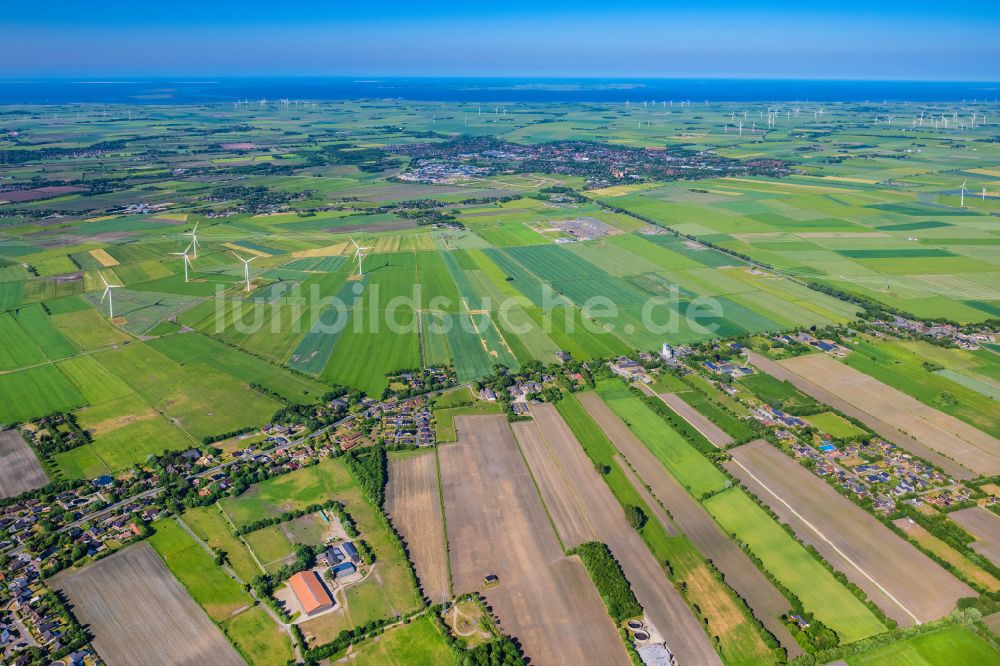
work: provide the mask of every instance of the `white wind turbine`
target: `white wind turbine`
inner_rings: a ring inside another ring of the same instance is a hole
[[[363,275],[362,264],[363,258],[368,255],[365,255],[364,251],[373,249],[369,247],[361,247],[351,238],[350,240],[356,249],[355,256],[358,262],[358,273],[359,277]]]
[[[191,236],[191,242],[189,245],[189,250],[193,249],[193,257],[197,260],[198,242],[196,235],[196,231],[199,223],[196,223],[193,228],[191,232],[186,232],[180,235]]]
[[[964,207],[964,196],[968,191],[966,187],[967,179],[963,183],[961,187],[960,194],[960,207]]]
[[[192,247],[190,243],[189,245],[183,252],[177,253],[171,253],[171,255],[176,256],[182,256],[184,265],[184,273],[185,283],[188,283],[189,279],[189,269],[191,262],[188,254]]]
[[[231,252],[239,259],[243,262],[244,266],[244,276],[246,283],[246,290],[247,292],[251,291],[251,285],[249,265],[257,256],[253,256],[248,259],[244,258],[235,252]]]
[[[117,285],[109,284],[102,274],[98,270],[98,274],[105,286],[105,289],[101,299],[102,304],[107,297],[109,306],[109,319],[113,318],[113,307],[112,290],[115,288],[121,288],[123,285]]]

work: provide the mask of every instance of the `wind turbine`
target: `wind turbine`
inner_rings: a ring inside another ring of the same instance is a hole
[[[183,252],[179,253],[171,253],[171,255],[176,256],[183,256],[185,284],[189,282],[189,278],[188,270],[190,265],[190,259],[188,253],[191,249],[192,245],[190,244]]]
[[[234,252],[231,252],[239,259],[243,262],[244,266],[244,275],[246,283],[246,290],[247,292],[251,291],[251,283],[250,278],[249,263],[258,257],[255,255],[248,259],[246,259]]]
[[[186,235],[191,237],[191,242],[188,249],[193,249],[193,255],[195,259],[197,259],[198,241],[196,236],[196,232],[198,225],[196,222],[191,232],[186,232],[181,235]]]
[[[984,202],[986,199],[986,194],[987,194],[985,186],[982,189],[982,198]]]
[[[967,178],[963,183],[961,187],[960,194],[960,207],[964,207],[964,197],[967,192],[966,183],[967,185]]]
[[[102,274],[98,270],[98,274],[102,281],[105,285],[105,289],[101,299],[102,304],[107,297],[109,305],[109,319],[113,318],[113,307],[112,290],[115,288],[121,288],[123,285],[115,285],[109,284]]]
[[[366,256],[363,251],[373,249],[369,247],[360,247],[351,237],[351,241],[354,245],[356,249],[355,256],[358,262],[358,273],[359,277],[363,275],[362,264],[363,258]]]

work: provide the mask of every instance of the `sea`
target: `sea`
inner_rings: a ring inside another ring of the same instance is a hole
[[[343,77],[198,78],[161,77],[157,78],[136,77],[125,79],[52,78],[48,79],[0,79],[0,105],[87,104],[196,104],[229,103],[239,100],[359,100],[394,99],[429,102],[512,103],[616,103],[649,101],[700,104],[707,102],[742,101],[801,102],[995,102],[1000,96],[1000,82],[889,81],[691,78],[657,79],[397,78]]]

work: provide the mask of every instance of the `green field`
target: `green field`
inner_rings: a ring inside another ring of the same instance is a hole
[[[235,611],[253,602],[250,597],[237,582],[227,576],[223,570],[215,566],[211,555],[189,536],[176,521],[168,518],[157,522],[152,526],[156,531],[149,541],[171,571],[214,621],[221,622],[229,618]]]
[[[825,412],[805,417],[805,420],[823,432],[828,434],[836,438],[844,438],[859,437],[865,434],[865,431],[859,428],[839,415],[832,412]]]
[[[883,632],[885,628],[869,609],[841,584],[799,544],[738,488],[732,488],[705,500],[703,504],[725,531],[748,545],[751,552],[763,562],[763,566],[785,587],[799,597],[805,609],[838,634],[842,643],[848,643]]]
[[[774,407],[793,413],[799,413],[805,410],[814,410],[818,404],[810,397],[805,395],[789,383],[777,379],[766,373],[759,373],[740,378],[739,383],[760,399]]]
[[[221,627],[227,637],[251,666],[284,666],[294,657],[290,637],[281,629],[261,606],[255,606],[222,623]]]
[[[338,498],[342,494],[355,492],[353,481],[343,462],[327,459],[316,465],[303,468],[294,472],[276,477],[256,485],[237,497],[224,497],[219,503],[229,520],[238,528],[260,519],[279,516],[284,513],[301,509],[314,504],[321,504],[331,498]]]
[[[456,663],[456,658],[441,631],[429,617],[421,617],[410,623],[391,630],[372,640],[368,641],[353,651],[351,662],[363,666],[436,666]]]
[[[900,664],[907,666],[941,666],[947,664],[981,664],[994,663],[1000,655],[981,638],[965,627],[952,626],[938,629],[857,655],[848,656],[845,661],[851,666],[893,666]]]
[[[679,434],[669,427],[664,420],[643,403],[641,399],[616,379],[598,381],[597,390],[601,397],[643,442],[689,492],[696,497],[717,492],[727,486],[729,482],[722,473]]]

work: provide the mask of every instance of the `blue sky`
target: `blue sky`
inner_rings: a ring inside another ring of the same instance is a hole
[[[45,3],[11,2],[0,13],[0,77],[177,75],[194,76],[286,75],[644,77],[714,77],[988,80],[1000,79],[1000,4],[880,0],[782,3],[710,2],[636,2],[617,5],[580,0],[573,2],[422,3],[418,2],[339,3],[185,0],[162,3],[53,0]]]

